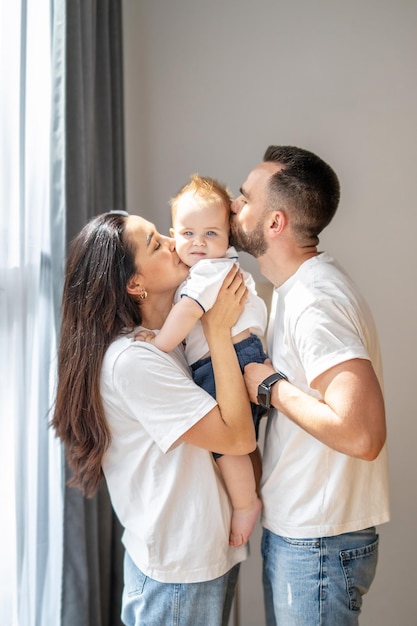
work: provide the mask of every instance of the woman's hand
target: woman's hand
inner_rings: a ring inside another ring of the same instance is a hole
[[[203,315],[201,319],[206,336],[211,333],[217,333],[227,331],[230,333],[230,330],[237,321],[243,310],[247,296],[248,290],[244,283],[244,279],[238,267],[234,265],[227,275],[219,292],[215,303],[212,308]]]
[[[220,290],[216,301],[211,309],[201,317],[210,352],[215,381],[217,406],[183,435],[181,439],[189,443],[225,454],[241,455],[251,453],[256,447],[256,440],[249,400],[231,335],[231,328],[236,322],[243,310],[248,291],[241,273],[235,265],[227,275]]]

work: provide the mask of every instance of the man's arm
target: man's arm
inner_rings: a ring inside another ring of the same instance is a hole
[[[333,449],[348,455],[370,461],[376,458],[384,445],[386,437],[385,409],[382,392],[371,362],[364,359],[352,359],[331,368],[320,375],[311,383],[311,387],[319,392],[322,399],[313,398],[285,380],[280,380],[271,388],[271,404],[308,433]],[[250,364],[245,367],[244,376],[250,399],[256,403],[258,385],[275,370],[269,364]]]

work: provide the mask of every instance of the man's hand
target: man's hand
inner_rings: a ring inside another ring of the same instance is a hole
[[[266,359],[263,364],[257,363],[250,363],[245,366],[244,373],[244,379],[248,392],[249,398],[253,403],[257,404],[257,398],[258,386],[262,381],[275,372],[270,359]]]

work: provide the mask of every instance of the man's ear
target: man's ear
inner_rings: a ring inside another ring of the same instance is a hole
[[[173,228],[171,227],[169,230],[169,234],[172,239],[175,235],[175,232]]]
[[[128,294],[134,296],[138,296],[143,290],[144,289],[140,282],[141,276],[140,274],[135,274],[135,275],[131,277],[127,283],[126,288]]]
[[[270,219],[268,225],[268,232],[271,237],[275,237],[281,234],[288,221],[286,214],[282,211],[275,211],[270,213]]]

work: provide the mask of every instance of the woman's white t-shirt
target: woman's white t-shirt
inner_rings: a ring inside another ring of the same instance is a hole
[[[229,542],[231,507],[218,470],[210,452],[186,443],[178,443],[178,439],[216,405],[215,400],[193,382],[181,346],[167,354],[148,343],[133,340],[133,334],[118,337],[109,347],[104,359],[101,378],[101,391],[105,414],[110,428],[112,440],[102,464],[113,507],[124,528],[123,542],[129,554],[141,571],[153,579],[163,582],[189,583],[211,580],[222,575],[247,556],[247,547],[231,548]]]

